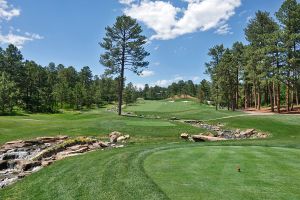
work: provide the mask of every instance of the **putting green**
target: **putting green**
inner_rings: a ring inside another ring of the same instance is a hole
[[[144,165],[146,172],[154,181],[166,194],[171,199],[236,199],[296,199],[300,199],[300,150],[298,149],[263,147],[250,147],[214,146],[209,147],[191,147],[167,150],[159,151],[152,154],[145,160]],[[238,172],[237,166],[240,166],[241,172]]]

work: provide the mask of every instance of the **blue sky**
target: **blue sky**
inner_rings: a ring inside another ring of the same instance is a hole
[[[253,17],[257,10],[269,11],[272,15],[278,9],[284,0],[179,0],[161,1],[142,0],[138,2],[133,0],[24,0],[0,0],[0,47],[6,47],[9,42],[13,42],[20,47],[25,59],[33,60],[44,66],[51,62],[58,64],[62,63],[66,66],[73,66],[79,70],[84,66],[89,66],[95,75],[103,73],[104,67],[99,64],[99,56],[103,51],[98,44],[105,34],[105,27],[114,23],[116,17],[125,13],[139,20],[144,29],[144,34],[151,39],[146,49],[152,54],[149,58],[150,64],[143,77],[139,77],[127,71],[127,80],[139,85],[147,83],[165,86],[174,81],[181,79],[199,81],[204,78],[208,78],[204,73],[205,69],[204,64],[209,59],[207,55],[208,49],[217,44],[223,43],[228,47],[235,41],[245,42],[243,31],[249,18]],[[215,2],[217,7],[210,3]]]

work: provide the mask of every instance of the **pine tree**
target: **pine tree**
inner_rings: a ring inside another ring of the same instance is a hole
[[[106,74],[116,75],[119,77],[118,108],[118,114],[121,115],[124,85],[125,69],[128,69],[137,74],[141,74],[144,68],[148,66],[148,62],[143,60],[150,54],[142,47],[147,41],[145,36],[141,35],[142,29],[135,19],[132,19],[131,17],[123,15],[124,16],[117,17],[116,22],[112,27],[106,27],[106,35],[103,39],[103,42],[99,44],[107,51],[100,56],[100,61],[106,68]]]

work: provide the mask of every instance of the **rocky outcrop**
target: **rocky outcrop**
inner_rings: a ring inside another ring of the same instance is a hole
[[[117,143],[119,142],[124,142],[130,138],[129,135],[123,135],[118,132],[112,132],[109,136],[111,142],[104,142],[97,139],[96,138],[86,137],[68,138],[68,136],[47,137],[41,137],[31,140],[18,140],[5,143],[0,149],[0,188],[7,186],[24,177],[45,167],[50,165],[57,160],[65,159],[64,158],[81,154],[99,149],[110,148],[119,148],[124,146]]]
[[[183,122],[199,128],[205,129],[211,132],[208,136],[226,139],[229,140],[247,139],[266,138],[268,137],[268,134],[261,132],[258,131],[254,129],[249,129],[242,131],[239,129],[233,130],[223,129],[224,125],[220,124],[220,123],[216,125],[212,125],[205,123],[201,121],[193,120],[185,120]],[[204,134],[199,134],[202,135],[206,135]]]
[[[124,142],[130,138],[130,136],[128,135],[123,135],[122,133],[115,131],[111,132],[109,135],[110,143]]]
[[[192,141],[199,142],[203,142],[207,141],[211,142],[218,141],[223,141],[227,139],[224,138],[216,137],[201,135],[193,135],[190,137],[194,140]]]

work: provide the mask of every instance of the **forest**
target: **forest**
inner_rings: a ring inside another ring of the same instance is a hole
[[[295,1],[285,1],[276,13],[274,18],[267,12],[260,11],[256,12],[256,16],[249,21],[244,31],[248,44],[244,44],[240,42],[234,43],[231,48],[225,48],[224,45],[217,45],[209,49],[210,62],[206,63],[207,73],[211,76],[212,84],[213,98],[216,103],[216,109],[221,105],[226,106],[230,109],[246,108],[253,107],[260,110],[262,106],[270,106],[273,113],[276,109],[279,114],[281,110],[281,105],[285,105],[285,111],[293,110],[294,106],[299,104],[300,80],[299,82],[300,64],[300,5]]]
[[[67,67],[61,64],[56,65],[52,63],[44,67],[33,61],[24,60],[23,56],[20,50],[13,45],[9,45],[5,50],[0,49],[0,106],[0,114],[11,114],[20,111],[24,111],[32,113],[51,113],[58,112],[61,108],[78,110],[86,108],[93,108],[98,107],[115,102],[118,98],[118,79],[111,76],[101,75],[102,76],[94,75],[88,66],[83,67],[79,72],[72,66]],[[164,99],[176,95],[187,95],[195,97],[197,96],[204,102],[210,99],[210,83],[204,80],[199,84],[195,84],[190,80],[188,81],[180,81],[171,85],[167,88],[145,85],[144,89],[135,87],[132,83],[128,83],[124,90],[124,100],[126,104],[134,103],[137,98],[142,98],[152,100]]]

